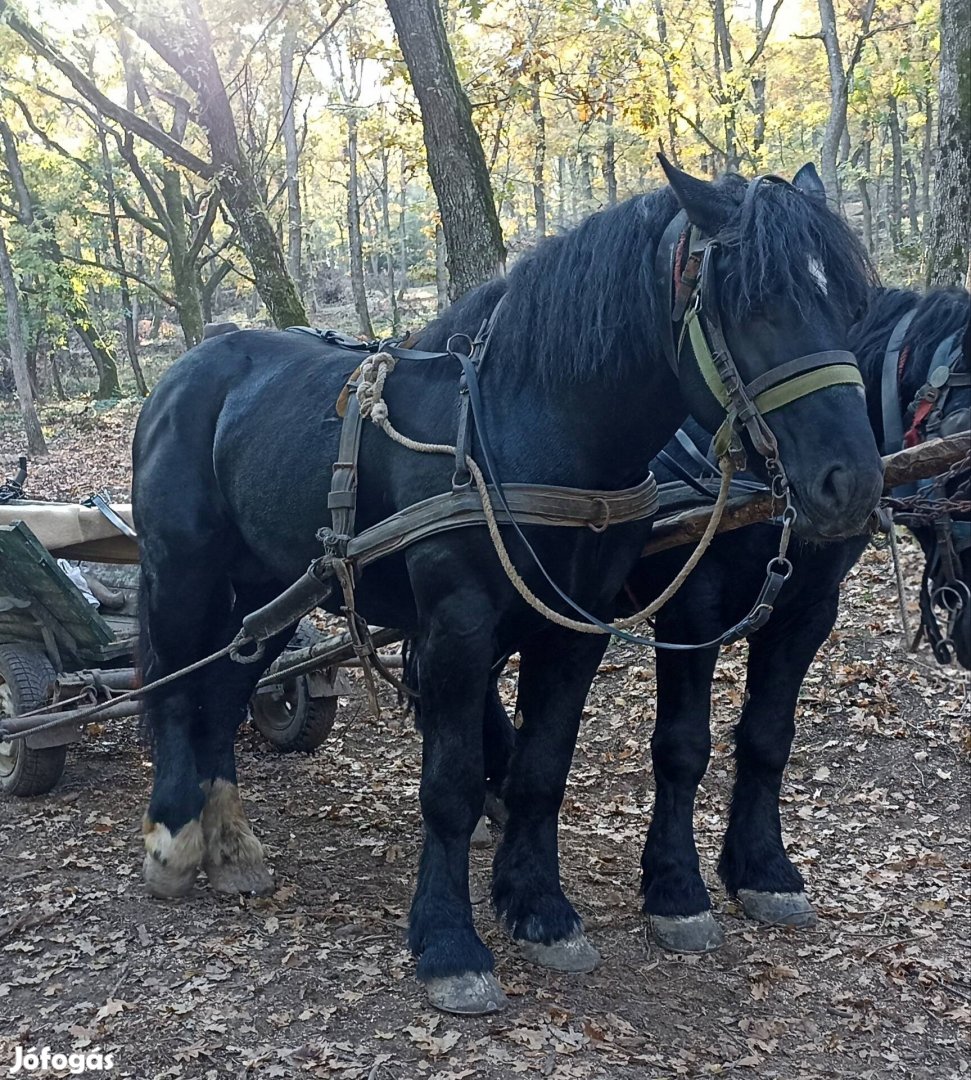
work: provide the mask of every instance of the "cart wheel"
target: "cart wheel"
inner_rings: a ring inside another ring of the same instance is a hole
[[[338,705],[338,697],[311,698],[305,676],[298,676],[269,691],[256,694],[251,701],[252,718],[256,727],[276,750],[283,752],[307,752],[317,749],[326,739],[334,726]]]
[[[46,703],[49,688],[55,677],[54,669],[41,648],[24,645],[0,645],[0,716],[11,716],[31,710]],[[7,795],[25,797],[46,794],[54,788],[64,771],[66,755],[66,745],[38,748],[27,747],[25,740],[0,742],[0,791]]]

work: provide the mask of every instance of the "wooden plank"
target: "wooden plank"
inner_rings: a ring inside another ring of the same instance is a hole
[[[941,474],[969,453],[969,439],[967,434],[959,434],[942,439],[934,440],[883,457],[885,491],[897,486]],[[702,507],[683,512],[655,524],[650,541],[642,552],[645,556],[674,547],[697,542],[703,534],[711,515],[711,507]],[[728,500],[717,532],[731,531],[757,522],[769,520],[778,513],[779,509],[767,492]]]
[[[102,658],[105,647],[114,644],[115,635],[94,606],[88,603],[80,591],[58,566],[56,561],[39,542],[26,525],[20,522],[0,527],[0,591],[8,595],[30,601],[33,618],[74,640],[80,658]]]

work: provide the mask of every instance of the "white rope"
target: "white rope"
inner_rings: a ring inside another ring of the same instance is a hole
[[[583,633],[600,634],[610,632],[594,624],[564,616],[546,604],[530,589],[517,570],[504,542],[485,478],[479,466],[470,456],[465,460],[480,496],[488,531],[501,565],[511,583],[526,603],[556,625]],[[361,381],[357,393],[362,416],[368,417],[395,442],[414,452],[456,455],[456,446],[447,444],[424,443],[409,438],[396,430],[389,420],[387,405],[382,396],[385,382],[397,362],[390,354],[378,352],[361,366]],[[645,608],[632,615],[607,624],[611,629],[626,630],[652,617],[675,595],[703,556],[716,532],[728,499],[734,466],[726,454],[719,459],[721,479],[718,495],[704,533],[687,561],[669,586]]]

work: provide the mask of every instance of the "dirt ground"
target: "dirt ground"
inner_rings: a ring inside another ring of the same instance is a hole
[[[805,685],[783,805],[786,839],[822,918],[813,932],[764,929],[745,922],[713,873],[731,787],[731,729],[743,695],[744,647],[729,649],[719,668],[715,690],[715,749],[695,814],[699,848],[727,944],[704,958],[665,954],[650,942],[638,905],[638,865],[653,789],[649,754],[654,688],[650,653],[612,647],[591,695],[561,822],[563,880],[605,959],[591,976],[557,976],[526,965],[497,926],[488,904],[489,849],[474,852],[473,892],[480,927],[512,1005],[503,1015],[470,1021],[434,1014],[423,1002],[403,933],[419,850],[418,737],[390,699],[381,721],[368,716],[359,684],[345,701],[330,742],[313,756],[276,756],[248,727],[240,734],[240,781],[254,827],[266,846],[279,888],[270,899],[220,899],[201,887],[184,903],[148,899],[140,885],[141,821],[152,769],[131,725],[107,723],[70,751],[65,779],[49,797],[0,804],[0,1068],[13,1061],[14,1045],[114,1053],[113,1075],[138,1078],[299,1077],[448,1080],[526,1076],[636,1079],[732,1075],[776,1078],[958,1078],[969,1074],[968,1023],[971,1019],[968,680],[965,674],[902,651],[888,555],[871,549],[846,586],[842,617]],[[133,403],[102,413],[81,409],[52,441],[53,460],[32,473],[31,494],[74,499],[102,487],[124,494]],[[9,425],[0,437],[0,469],[8,472],[18,447]],[[916,582],[916,555],[908,548],[908,568]]]

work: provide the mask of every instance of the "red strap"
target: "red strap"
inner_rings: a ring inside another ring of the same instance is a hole
[[[897,368],[897,372],[898,384],[902,382],[905,369],[910,356],[910,345],[904,345],[900,350]]]
[[[911,448],[919,444],[922,440],[920,430],[925,420],[932,410],[934,405],[934,401],[925,399],[920,402],[916,408],[911,426],[904,436],[904,447]]]
[[[684,260],[684,252],[688,237],[688,231],[681,233],[677,246],[674,263],[674,283],[676,292],[681,286],[682,269]]]

